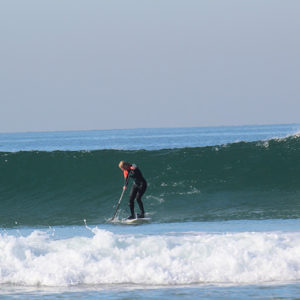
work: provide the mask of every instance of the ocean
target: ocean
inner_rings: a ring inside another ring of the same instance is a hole
[[[13,133],[0,133],[0,299],[215,299],[300,299],[300,124],[276,125],[110,130]],[[120,160],[128,161],[139,166],[149,185],[143,199],[147,216],[152,222],[135,225],[125,224],[122,220],[129,215],[128,200],[129,190],[124,193],[116,221],[110,222],[121,194],[124,178],[118,166]]]

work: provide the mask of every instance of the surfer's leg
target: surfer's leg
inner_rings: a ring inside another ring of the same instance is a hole
[[[137,186],[134,184],[131,189],[130,194],[129,200],[129,204],[131,215],[129,218],[135,218],[134,207],[134,200],[137,194],[138,190]]]
[[[140,209],[140,214],[138,214],[139,219],[140,218],[144,218],[144,214],[145,214],[144,208],[142,200],[142,197],[146,190],[147,186],[148,185],[143,185],[138,191],[136,197],[136,199]]]
[[[144,213],[145,215],[143,204],[140,198],[137,198],[137,202],[139,206],[140,210],[140,214],[137,215],[139,219],[140,218],[144,218]]]

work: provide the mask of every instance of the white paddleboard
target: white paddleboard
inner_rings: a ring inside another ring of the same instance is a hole
[[[131,224],[140,224],[147,223],[151,221],[151,218],[149,218],[145,217],[147,218],[142,218],[128,219],[124,219],[123,218],[122,223]]]

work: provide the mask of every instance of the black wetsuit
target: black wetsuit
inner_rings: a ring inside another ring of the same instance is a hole
[[[143,204],[141,199],[146,190],[147,186],[147,183],[140,170],[137,166],[133,165],[130,171],[128,176],[132,178],[133,178],[134,182],[133,184],[130,192],[129,205],[132,217],[135,217],[134,210],[134,199],[136,199],[140,209],[141,214],[137,216],[144,217],[144,209]]]

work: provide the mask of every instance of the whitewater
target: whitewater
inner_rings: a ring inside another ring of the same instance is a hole
[[[0,289],[2,298],[59,299],[79,298],[86,299],[137,299],[198,299],[256,298],[261,299],[276,297],[286,299],[295,298],[299,295],[300,269],[300,185],[298,180],[300,171],[296,161],[300,151],[299,124],[285,125],[163,129],[148,129],[76,132],[0,134],[0,227]],[[134,225],[124,225],[121,221],[128,213],[128,199],[123,200],[118,217],[119,222],[113,223],[109,221],[121,192],[123,177],[117,166],[122,158],[137,163],[146,175],[149,185],[144,201],[147,215],[153,220],[150,224]]]
[[[1,233],[0,238],[1,257],[0,262],[1,276],[0,280],[2,284],[8,283],[16,285],[65,287],[81,285],[126,284],[139,284],[144,286],[163,285],[178,285],[212,283],[218,284],[222,283],[241,284],[272,282],[296,281],[300,280],[300,232],[278,231],[261,232],[257,231],[235,232],[234,226],[242,225],[235,223],[227,224],[227,231],[231,226],[231,232],[209,231],[210,223],[204,223],[203,226],[198,225],[197,232],[195,224],[186,224],[182,225],[179,232],[172,226],[157,226],[145,225],[143,230],[137,229],[121,233],[111,228],[88,227],[78,237],[78,228],[73,228],[73,237],[62,237],[62,228],[43,230],[33,230],[30,234],[14,235],[8,232]],[[285,226],[300,226],[300,221],[295,221]],[[263,224],[251,222],[258,228]],[[279,224],[269,224],[275,229]]]

